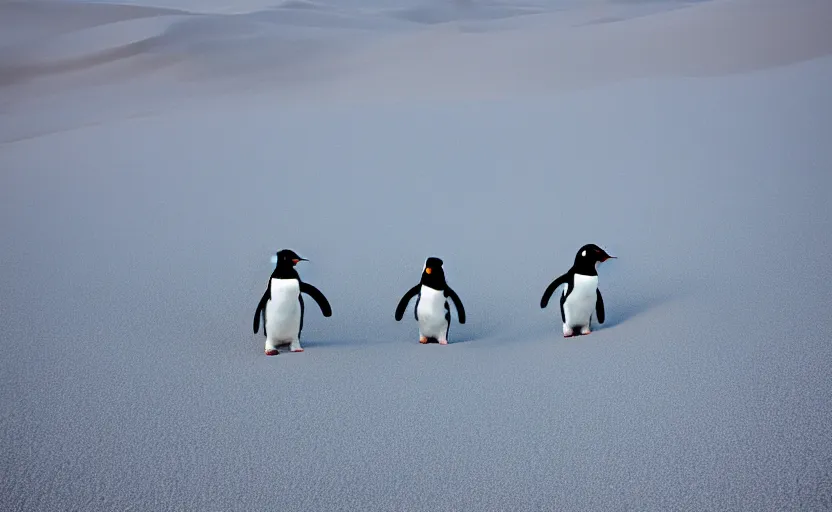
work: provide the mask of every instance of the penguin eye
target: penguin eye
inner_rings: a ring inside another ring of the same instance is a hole
[[[586,250],[583,250],[582,252],[582,256],[585,257],[586,255]]]

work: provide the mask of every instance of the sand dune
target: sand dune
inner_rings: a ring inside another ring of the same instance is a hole
[[[53,29],[52,38],[42,33],[36,43],[8,45],[0,57],[0,73],[5,83],[28,80],[40,74],[73,71],[146,54],[153,58],[176,57],[177,65],[170,74],[216,69],[215,79],[228,78],[230,66],[235,78],[284,68],[294,55],[295,64],[315,68],[314,57],[300,45],[330,44],[329,55],[316,68],[321,79],[310,79],[312,86],[323,86],[334,92],[365,92],[371,96],[393,88],[397,94],[440,91],[443,82],[467,89],[491,89],[494,94],[510,94],[519,89],[549,90],[565,86],[602,84],[617,80],[661,75],[692,76],[733,73],[793,63],[832,53],[832,37],[826,29],[832,18],[832,7],[826,2],[803,2],[785,9],[780,2],[735,1],[706,3],[635,18],[624,23],[604,18],[597,7],[575,10],[594,13],[580,22],[554,30],[547,21],[566,17],[559,12],[537,13],[535,22],[522,31],[485,30],[474,34],[458,31],[449,21],[512,16],[519,7],[429,3],[407,12],[421,12],[440,27],[418,30],[391,23],[389,11],[326,9],[305,4],[253,12],[242,15],[172,16],[170,11],[137,7],[79,4],[73,9],[61,4],[59,10],[72,12],[69,21]],[[35,2],[28,11],[15,2],[4,7],[4,19],[19,18],[23,24],[35,14],[43,17],[51,4]],[[284,74],[278,73],[267,87],[280,86]],[[122,16],[102,27],[107,16]],[[86,26],[77,24],[88,10]],[[362,42],[356,47],[349,44],[355,38]],[[135,20],[140,16],[154,16],[149,20]],[[404,35],[390,34],[397,27]],[[444,81],[432,79],[441,72]]]
[[[828,2],[806,1],[793,4],[728,0],[719,2],[638,2],[546,3],[535,5],[423,2],[383,8],[375,4],[290,3],[268,8],[252,2],[248,11],[237,14],[209,13],[183,14],[188,4],[172,3],[176,11],[162,7],[114,6],[105,4],[32,2],[0,5],[6,26],[38,26],[30,37],[0,35],[0,79],[4,108],[13,118],[0,135],[9,141],[45,132],[28,126],[29,104],[60,94],[64,99],[102,85],[114,94],[122,88],[134,97],[131,116],[154,109],[131,92],[131,85],[140,84],[141,91],[156,91],[153,102],[169,97],[168,109],[195,96],[233,90],[270,94],[280,90],[288,101],[367,101],[430,98],[504,98],[519,94],[544,94],[635,79],[721,75],[792,64],[832,53],[832,37],[826,29],[832,19],[832,8]],[[83,126],[113,117],[108,112],[114,104],[107,99],[77,120]],[[429,24],[401,22],[402,9],[432,17]],[[519,25],[512,28],[482,18],[501,17]],[[55,115],[47,132],[68,128]],[[534,10],[534,15],[514,16],[518,10]],[[48,18],[52,8],[54,22],[33,21]]]

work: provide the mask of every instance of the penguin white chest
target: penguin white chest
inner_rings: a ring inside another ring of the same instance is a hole
[[[416,310],[420,331],[423,336],[437,338],[444,338],[447,332],[448,324],[446,317],[446,298],[443,291],[437,290],[423,285],[421,288],[419,301]]]
[[[299,281],[295,279],[271,279],[271,293],[270,301],[266,304],[266,328],[268,337],[275,340],[288,341],[297,339],[300,326],[300,320],[301,312],[299,298]]]
[[[597,294],[598,276],[591,276],[579,274],[574,274],[574,289],[572,289],[565,301],[563,306],[565,319],[565,323],[570,326],[588,326],[591,316],[595,310]],[[564,289],[564,294],[568,292],[568,289]]]

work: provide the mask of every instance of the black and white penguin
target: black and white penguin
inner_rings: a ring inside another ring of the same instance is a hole
[[[420,282],[404,294],[399,303],[395,312],[395,318],[398,322],[402,319],[409,302],[413,297],[417,296],[414,314],[419,326],[420,343],[425,344],[431,339],[435,340],[445,346],[448,342],[448,336],[451,317],[450,310],[447,298],[451,298],[456,308],[460,324],[464,324],[466,320],[464,307],[458,295],[446,282],[442,260],[436,257],[429,257],[425,262]]]
[[[605,320],[605,310],[602,296],[598,286],[598,277],[597,268],[598,264],[614,257],[608,254],[595,244],[589,244],[580,248],[575,257],[574,263],[568,272],[555,279],[545,290],[540,303],[540,308],[545,308],[554,292],[561,285],[565,285],[560,300],[560,307],[564,337],[574,336],[576,329],[583,335],[591,333],[592,314],[595,313],[599,323],[603,324]]]
[[[309,261],[290,250],[282,250],[277,253],[276,266],[270,278],[265,291],[256,308],[253,324],[254,333],[258,332],[261,314],[263,318],[264,335],[266,339],[265,346],[265,354],[269,356],[278,354],[277,345],[289,343],[291,352],[302,352],[300,337],[303,326],[304,312],[304,304],[301,293],[305,293],[315,300],[326,318],[332,315],[331,307],[326,298],[315,286],[302,282],[294,266],[301,261]]]

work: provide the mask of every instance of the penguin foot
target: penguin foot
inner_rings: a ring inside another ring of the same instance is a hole
[[[278,355],[279,353],[279,351],[275,348],[265,349],[265,355],[267,356],[271,356]]]
[[[568,338],[574,336],[574,331],[570,328],[564,328],[563,331],[563,336]]]
[[[428,338],[423,336],[420,336],[419,341],[422,344],[427,344],[428,342]]]
[[[586,335],[591,333],[592,332],[590,328],[588,327],[583,327],[582,329],[581,327],[580,334],[582,335]]]
[[[440,339],[439,342],[440,345],[447,345],[448,343],[449,342],[445,339]]]
[[[290,352],[303,352],[304,350],[301,345],[300,341],[296,339],[297,340],[290,340],[288,343]]]

